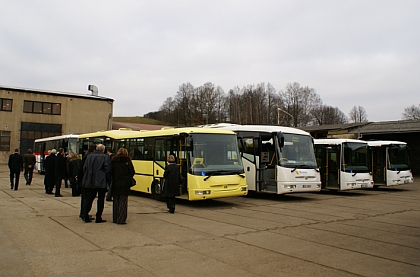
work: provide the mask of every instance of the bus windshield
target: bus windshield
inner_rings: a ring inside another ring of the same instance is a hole
[[[393,171],[408,170],[409,168],[409,164],[408,153],[406,145],[392,145],[388,150],[389,162],[387,166],[388,169]]]
[[[344,150],[342,161],[342,171],[346,172],[355,173],[369,172],[368,164],[368,157],[367,152],[368,148],[367,144],[363,143],[353,142],[343,142],[343,152]]]
[[[238,147],[236,135],[204,134],[195,134],[191,136],[193,140],[193,146],[192,151],[189,151],[189,160],[190,172],[194,175],[199,175],[204,176],[212,174],[213,176],[216,171],[219,175],[236,173],[239,174],[244,173],[242,162]]]
[[[279,150],[279,165],[285,167],[292,168],[313,169],[317,169],[312,139],[311,137],[306,135],[288,134],[283,134],[284,138],[284,147]]]
[[[77,138],[69,138],[68,141],[68,153],[76,153],[78,152],[77,145]]]

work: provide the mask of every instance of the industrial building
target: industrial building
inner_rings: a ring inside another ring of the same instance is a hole
[[[5,164],[8,160],[8,156],[13,153],[15,148],[19,148],[20,154],[24,154],[28,148],[33,148],[34,140],[40,138],[48,137],[66,134],[75,134],[93,132],[100,130],[108,130],[112,128],[113,106],[114,99],[99,96],[96,86],[90,85],[88,87],[89,93],[85,94],[51,91],[23,88],[0,86],[0,164]]]

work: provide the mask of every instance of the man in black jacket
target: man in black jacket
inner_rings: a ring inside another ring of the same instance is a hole
[[[23,156],[24,170],[24,177],[26,181],[26,185],[31,185],[33,174],[34,167],[36,163],[36,158],[34,154],[32,153],[32,149],[27,149],[27,153]]]
[[[18,190],[20,172],[23,171],[23,160],[22,156],[18,153],[20,149],[15,149],[14,153],[9,156],[8,165],[8,166],[10,170],[10,183],[11,189]]]
[[[44,167],[45,173],[44,178],[45,192],[48,194],[52,194],[53,189],[55,184],[55,167],[56,149],[51,149],[53,150],[48,150],[48,155],[44,160]]]
[[[97,204],[97,210],[95,222],[98,223],[106,222],[107,221],[102,219],[102,215],[104,207],[106,190],[107,190],[107,185],[110,181],[111,177],[111,163],[109,157],[104,153],[105,149],[104,144],[98,144],[96,147],[96,151],[88,155],[85,162],[83,166],[83,179],[82,184],[84,188],[86,195],[85,203],[83,209],[83,213],[82,217],[85,222],[91,222],[88,214],[91,210],[92,204],[97,194],[98,195]]]
[[[84,222],[85,220],[85,218],[83,213],[84,209],[84,207],[86,204],[86,193],[85,189],[83,185],[83,168],[88,155],[94,152],[96,148],[96,146],[94,145],[89,145],[88,150],[88,152],[86,152],[82,159],[81,166],[79,169],[78,178],[77,176],[78,181],[78,185],[80,186],[81,199],[80,203],[81,203],[80,207],[80,211],[79,218],[81,218]],[[89,215],[86,217],[91,221],[93,218]]]

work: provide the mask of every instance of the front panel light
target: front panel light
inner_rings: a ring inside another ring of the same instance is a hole
[[[211,193],[211,191],[209,190],[206,190],[202,191],[195,191],[195,194],[198,195],[210,195]]]
[[[296,187],[296,185],[284,185],[284,188],[287,189],[295,189]]]

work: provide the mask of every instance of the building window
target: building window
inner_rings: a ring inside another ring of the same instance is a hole
[[[59,103],[38,102],[34,101],[26,101],[25,99],[24,104],[23,111],[27,113],[36,113],[47,114],[60,115],[61,113],[61,104]]]
[[[0,151],[10,151],[10,138],[11,132],[9,131],[0,131]]]
[[[12,111],[12,101],[13,101],[12,99],[8,99],[0,98],[0,110],[3,111]]]
[[[60,115],[61,113],[61,104],[55,103],[57,104],[53,104],[52,107],[52,114],[56,115]]]

